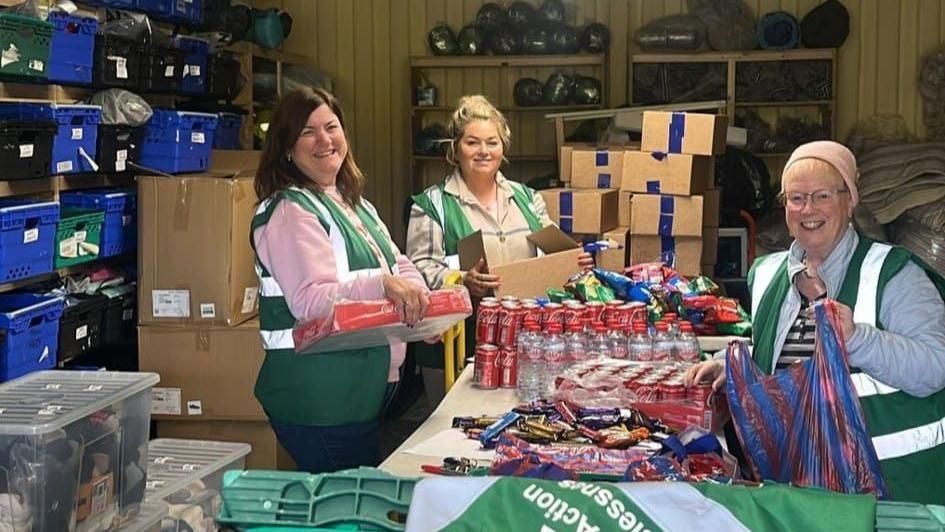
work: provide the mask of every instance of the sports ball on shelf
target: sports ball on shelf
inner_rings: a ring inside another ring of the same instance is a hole
[[[542,104],[544,100],[544,86],[539,80],[532,78],[522,78],[516,82],[513,91],[514,100],[517,105],[522,107],[537,106]]]
[[[431,29],[428,35],[428,44],[432,52],[436,55],[453,55],[457,53],[457,39],[452,29],[447,24],[440,24]]]
[[[588,25],[584,28],[581,39],[581,47],[586,51],[590,53],[601,53],[608,50],[610,42],[610,33],[608,28],[603,24],[594,22]]]

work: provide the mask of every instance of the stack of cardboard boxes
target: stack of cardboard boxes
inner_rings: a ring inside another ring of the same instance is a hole
[[[725,151],[727,117],[706,114],[645,112],[640,149],[629,146],[612,147],[564,146],[561,153],[563,179],[567,178],[571,188],[542,191],[551,218],[566,231],[573,234],[591,234],[622,244],[623,248],[601,252],[596,260],[600,267],[618,271],[631,264],[661,260],[673,260],[675,269],[684,275],[713,274],[717,245],[719,217],[719,191],[714,189],[714,156]]]
[[[247,459],[247,468],[275,469],[292,467],[287,455],[280,447],[252,390],[264,356],[259,339],[257,313],[258,285],[249,238],[251,221],[255,211],[254,175],[260,152],[214,151],[209,171],[198,175],[139,176],[139,262],[141,266],[139,305],[139,369],[161,374],[161,383],[153,390],[152,411],[159,437],[249,442],[254,449]]]

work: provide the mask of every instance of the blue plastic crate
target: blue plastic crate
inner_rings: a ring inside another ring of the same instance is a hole
[[[59,219],[60,209],[58,203],[16,199],[0,200],[0,282],[6,282],[38,275],[52,271],[56,226]]]
[[[234,113],[228,113],[222,112],[218,114],[218,125],[214,135],[213,149],[236,150],[240,149],[240,145],[239,136],[243,119],[241,115]]]
[[[171,15],[171,0],[128,0],[133,2],[137,10],[156,16],[158,18],[169,18]]]
[[[176,21],[187,22],[198,24],[202,23],[203,15],[203,0],[170,0],[170,18]]]
[[[51,45],[48,76],[49,80],[66,83],[91,84],[95,38],[98,22],[95,18],[74,16],[58,11],[52,11],[48,17],[48,22],[52,23],[54,28]]]
[[[97,6],[120,8],[130,9],[135,7],[135,0],[84,0],[84,3]]]
[[[53,368],[56,363],[58,344],[59,321],[63,311],[63,302],[59,297],[28,294],[0,294],[0,327],[3,337],[0,347],[0,380],[5,381],[22,376],[35,371]]]
[[[201,94],[206,92],[209,55],[209,43],[205,40],[191,37],[177,36],[175,39],[176,47],[185,53],[184,64],[182,72],[181,91],[187,93]]]
[[[215,114],[180,111],[165,109],[155,109],[151,118],[148,122],[140,157],[142,166],[170,173],[207,171],[218,119]]]
[[[58,131],[53,144],[53,159],[51,167],[51,174],[60,174],[90,172],[97,170],[92,164],[96,157],[98,124],[101,120],[101,107],[90,105],[70,105],[52,104],[58,126]]]
[[[100,256],[107,257],[129,252],[136,249],[137,237],[137,194],[135,189],[108,188],[65,192],[60,195],[60,204],[64,207],[101,210],[105,212],[104,222],[101,235]]]

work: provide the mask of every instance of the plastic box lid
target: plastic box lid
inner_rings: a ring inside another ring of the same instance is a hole
[[[154,502],[147,502],[140,505],[139,513],[134,518],[122,525],[116,530],[119,532],[142,532],[150,530],[161,521],[164,517],[168,515],[169,509],[168,505],[158,501]]]
[[[147,487],[145,499],[149,501],[162,500],[195,481],[213,474],[235,461],[240,460],[252,451],[250,444],[180,439],[161,438],[149,441],[148,456]]]
[[[15,380],[0,384],[0,435],[7,436],[30,435],[40,435],[55,431],[142,391],[147,390],[159,382],[159,375],[154,373],[48,370],[34,373]]]

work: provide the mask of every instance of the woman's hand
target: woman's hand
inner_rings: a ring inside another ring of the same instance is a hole
[[[724,387],[726,380],[724,361],[720,360],[709,360],[692,366],[687,372],[684,378],[684,384],[687,388],[704,381],[711,381],[713,390],[719,390]]]
[[[578,256],[578,265],[581,271],[584,272],[591,270],[595,267],[595,262],[593,256],[588,252],[584,252]]]
[[[403,321],[409,326],[415,326],[425,315],[429,301],[425,289],[401,277],[385,274],[382,279],[385,297],[401,305],[403,310]]]
[[[488,294],[492,290],[498,289],[501,284],[498,276],[488,274],[483,272],[485,265],[484,259],[481,258],[473,268],[466,272],[463,278],[463,283],[467,288],[472,296],[481,298]]]
[[[847,306],[839,302],[835,301],[838,313],[838,319],[843,337],[844,341],[848,342],[855,332],[855,324],[853,320],[853,311]]]

